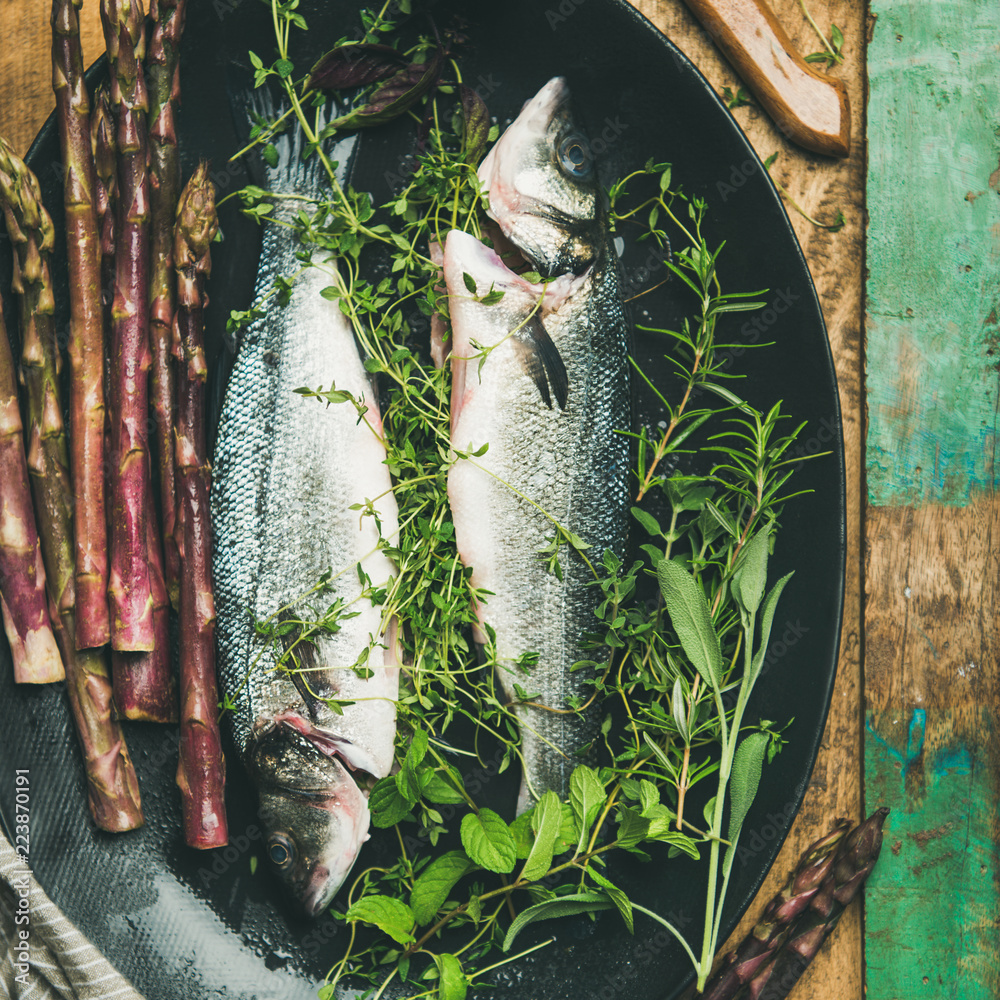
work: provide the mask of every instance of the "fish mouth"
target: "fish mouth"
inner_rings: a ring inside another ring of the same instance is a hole
[[[478,177],[489,198],[489,214],[500,226],[505,235],[510,236],[518,216],[541,207],[536,200],[521,193],[515,185],[516,173],[527,149],[543,140],[551,122],[570,98],[568,86],[564,77],[555,77],[525,103],[515,121],[492,147],[479,167]]]

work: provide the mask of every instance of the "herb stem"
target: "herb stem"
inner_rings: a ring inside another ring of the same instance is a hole
[[[808,9],[804,0],[799,0],[800,6],[807,20],[822,43],[827,52],[836,59],[838,59],[838,55],[834,49],[830,44]]]

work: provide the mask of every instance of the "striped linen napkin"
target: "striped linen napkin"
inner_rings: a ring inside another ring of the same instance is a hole
[[[63,914],[45,894],[20,856],[0,831],[0,1000],[144,1000],[131,985]]]

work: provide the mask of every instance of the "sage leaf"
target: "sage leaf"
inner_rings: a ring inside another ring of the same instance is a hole
[[[776,582],[764,601],[761,618],[761,637],[759,649],[752,659],[751,668],[751,685],[755,683],[761,672],[766,655],[776,607],[783,590],[794,573],[788,573]]]
[[[618,910],[630,933],[634,933],[634,923],[631,903],[626,893],[608,879],[591,864],[587,870],[589,875],[606,893]]]
[[[660,588],[671,622],[685,653],[695,668],[714,691],[718,690],[723,667],[720,642],[712,624],[710,608],[704,593],[691,574],[681,564],[664,558],[656,569]]]
[[[352,905],[345,915],[347,922],[361,922],[373,924],[400,944],[405,945],[411,943],[415,940],[413,933],[416,921],[413,913],[409,906],[397,899],[382,895],[364,896]]]
[[[434,859],[421,873],[415,881],[410,896],[410,907],[418,924],[425,925],[430,923],[446,900],[453,887],[466,874],[476,869],[476,865],[461,851],[449,851]]]
[[[768,734],[757,732],[746,737],[737,749],[734,756],[730,780],[730,817],[727,838],[730,844],[725,853],[722,867],[723,877],[727,878],[734,860],[738,841],[746,815],[756,796],[761,777],[763,760],[769,741]]]
[[[502,950],[507,952],[520,932],[528,925],[536,921],[610,909],[614,906],[604,892],[586,891],[549,900],[530,906],[519,914],[512,923],[504,940]]]
[[[534,881],[545,875],[551,866],[555,845],[561,822],[561,803],[557,794],[549,789],[541,798],[533,810],[531,824],[535,832],[535,840],[519,878]]]
[[[580,828],[577,851],[582,852],[593,825],[607,797],[604,787],[595,771],[586,765],[580,765],[571,773],[569,798],[571,807],[580,824]]]
[[[691,742],[687,724],[687,707],[684,695],[684,687],[681,679],[678,675],[673,685],[671,706],[673,720],[680,736],[685,743]]]
[[[756,795],[762,771],[762,764],[768,741],[767,733],[757,732],[747,736],[738,747],[734,756],[730,780],[730,816],[728,838],[732,842],[738,837],[747,813]]]
[[[504,820],[492,810],[483,807],[478,814],[470,813],[463,817],[460,830],[462,844],[468,856],[480,866],[492,872],[503,874],[510,873],[516,864],[516,846],[513,835]]]
[[[373,825],[379,828],[391,827],[402,820],[410,813],[411,804],[400,792],[397,786],[395,777],[389,776],[378,781],[371,791],[369,798],[369,805]]]
[[[759,608],[766,582],[770,535],[770,525],[760,530],[744,545],[738,565],[732,576],[732,592],[742,610],[753,616]]]

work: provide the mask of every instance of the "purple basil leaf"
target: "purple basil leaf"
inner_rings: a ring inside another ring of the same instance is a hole
[[[307,89],[343,89],[367,85],[381,81],[398,72],[401,66],[405,65],[405,57],[396,50],[385,44],[343,44],[328,52],[312,67],[307,83]]]
[[[466,161],[475,166],[485,152],[490,128],[490,119],[487,107],[481,96],[473,89],[463,83],[460,88],[460,96],[463,128],[462,141]]]
[[[434,87],[438,80],[444,59],[444,51],[438,48],[428,63],[414,63],[400,70],[377,87],[370,96],[367,104],[332,122],[331,127],[342,129],[369,127],[385,123],[403,114]]]

